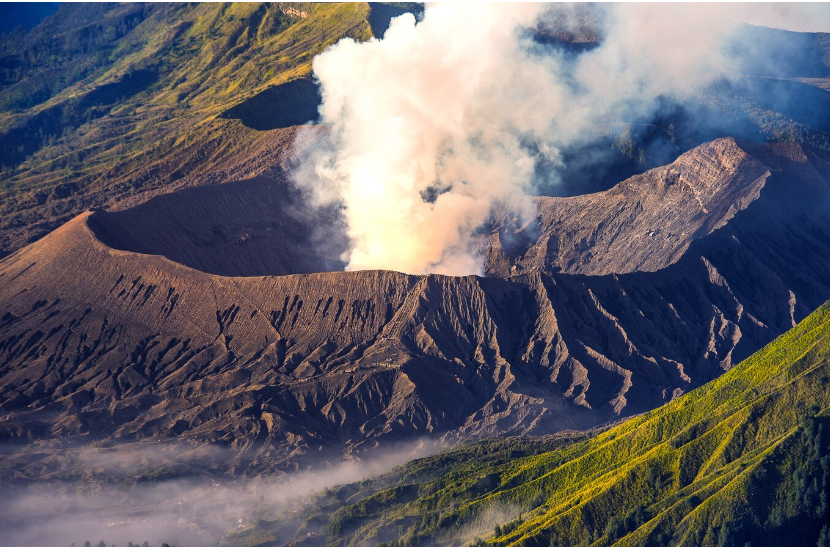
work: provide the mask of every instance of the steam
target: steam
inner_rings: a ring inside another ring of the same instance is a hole
[[[474,519],[455,530],[450,535],[450,539],[462,544],[473,541],[477,539],[491,537],[493,533],[495,524],[506,524],[521,516],[524,511],[521,507],[511,504],[502,504],[488,507],[476,515]]]
[[[827,10],[801,6],[623,4],[596,8],[600,46],[576,56],[535,43],[529,30],[553,21],[566,26],[579,23],[572,6],[497,4],[475,5],[428,5],[420,23],[409,13],[393,20],[383,39],[360,43],[346,38],[314,59],[314,73],[322,87],[321,121],[331,127],[330,135],[307,151],[307,164],[295,175],[300,184],[312,190],[317,203],[342,203],[351,248],[344,258],[350,270],[381,268],[414,273],[432,272],[459,275],[482,272],[482,259],[474,244],[475,233],[484,225],[494,204],[505,202],[528,218],[534,215],[530,195],[536,186],[556,180],[555,168],[561,165],[561,148],[595,138],[597,124],[626,121],[654,112],[657,97],[676,94],[736,70],[736,60],[723,55],[726,39],[743,22],[795,28],[827,22]],[[538,165],[553,167],[540,181]]]
[[[545,82],[536,80],[537,64],[523,54],[514,30],[534,23],[539,7],[495,5],[473,10],[461,5],[429,6],[423,21],[418,24],[409,13],[393,20],[383,39],[361,44],[347,39],[314,60],[314,70],[323,86],[322,120],[332,125],[329,150],[321,150],[314,159],[318,190],[324,199],[343,199],[352,245],[348,269],[384,268],[409,272],[435,271],[452,274],[461,274],[480,270],[479,258],[469,252],[471,232],[485,221],[494,200],[522,194],[534,170],[534,158],[522,145],[522,136],[535,140],[547,130],[530,101],[544,91]],[[515,89],[516,81],[534,83],[526,90]]]

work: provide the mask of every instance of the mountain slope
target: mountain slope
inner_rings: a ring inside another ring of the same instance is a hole
[[[726,138],[702,145],[682,155],[672,164],[633,177],[604,192],[566,198],[537,198],[538,217],[529,222],[507,212],[496,215],[491,224],[492,230],[481,242],[487,257],[487,274],[505,277],[532,270],[590,275],[657,271],[677,262],[692,251],[695,242],[714,236],[716,240],[734,229],[755,233],[762,228],[747,217],[758,218],[756,213],[745,215],[738,214],[748,207],[767,209],[761,215],[789,222],[784,216],[804,217],[811,208],[809,194],[822,195],[827,187],[826,171],[830,163],[830,156],[825,151],[791,144],[762,145]],[[762,189],[768,188],[778,197],[759,201]],[[778,212],[772,204],[776,198],[790,208]],[[784,181],[793,178],[804,180],[804,185],[788,186]],[[798,205],[799,200],[804,200],[805,209]],[[823,209],[819,206],[816,211],[822,217]],[[775,260],[771,253],[766,259]]]
[[[258,200],[270,183],[264,178],[164,196],[129,213],[87,213],[0,262],[0,347],[3,438],[11,442],[40,439],[61,444],[82,440],[144,442],[173,439],[228,444],[239,449],[234,469],[273,470],[361,452],[371,447],[421,437],[451,441],[504,433],[542,433],[586,427],[651,409],[714,378],[801,319],[830,295],[830,179],[825,153],[792,145],[743,145],[770,173],[756,198],[720,228],[691,242],[677,262],[656,272],[587,276],[536,271],[507,278],[412,276],[391,272],[336,272],[270,277],[219,277],[144,252],[167,252],[171,258],[208,267],[230,251],[239,270],[279,267],[288,272],[322,263],[292,263],[290,245],[285,263],[255,260],[265,246],[277,244],[299,227],[262,199],[256,218],[238,216],[246,199]],[[209,206],[221,226],[189,222],[182,233],[175,222],[191,203],[194,218]],[[23,461],[46,445],[34,444],[7,462]],[[23,465],[4,477],[35,477]],[[95,236],[121,243],[126,250],[115,250]],[[140,238],[143,223],[147,234],[169,234],[166,238]],[[754,166],[751,175],[739,180],[758,181]],[[732,149],[723,142],[711,149]]]
[[[257,530],[272,533],[273,545],[288,545],[299,536],[306,537],[302,545],[460,545],[477,537],[492,545],[533,546],[564,545],[623,546],[693,545],[698,546],[813,544],[830,530],[830,433],[830,305],[825,304],[800,324],[720,378],[664,406],[584,440],[575,439],[544,453],[525,455],[527,448],[517,441],[506,440],[415,461],[377,479],[331,489],[309,506],[302,518],[259,523]],[[516,455],[510,453],[511,442],[516,442]]]
[[[84,210],[95,207],[125,207],[179,187],[211,183],[218,172],[257,161],[260,172],[265,166],[274,167],[294,139],[288,126],[316,119],[316,89],[301,88],[299,93],[283,93],[282,87],[309,75],[313,57],[346,35],[362,41],[373,36],[369,20],[373,10],[367,3],[319,4],[248,3],[244,4],[177,4],[66,4],[31,31],[0,36],[0,201],[0,250],[6,253],[38,238]],[[262,131],[246,126],[235,113],[246,110],[246,103],[263,94],[278,101],[270,106],[270,116],[283,121]]]
[[[745,151],[732,139],[720,139],[696,148],[682,155],[671,164],[630,178],[604,192],[566,198],[535,198],[540,217],[536,222],[525,226],[518,225],[509,218],[498,221],[498,238],[492,237],[486,244],[490,252],[487,269],[489,275],[507,276],[518,271],[541,269],[590,275],[659,270],[677,261],[693,241],[709,234],[726,224],[730,218],[756,200],[770,172],[766,166]],[[518,256],[510,252],[512,247],[524,252]],[[540,234],[533,239],[532,232]]]
[[[294,134],[290,126],[314,120],[319,96],[309,79],[312,57],[345,36],[360,40],[382,35],[392,16],[422,8],[408,3],[286,4],[282,3],[180,4],[66,4],[34,28],[0,36],[0,257],[36,240],[84,210],[99,207],[123,209],[179,188],[247,178],[280,165],[289,156]],[[741,73],[754,76],[728,79],[667,102],[659,116],[614,120],[606,127],[597,127],[589,145],[563,149],[566,166],[557,168],[559,183],[543,190],[554,195],[572,195],[606,188],[626,177],[674,160],[679,154],[717,137],[734,136],[758,141],[795,142],[826,148],[830,145],[825,93],[817,87],[827,79],[827,34],[783,33],[770,29],[749,28],[734,53],[745,61]],[[577,54],[601,39],[590,7],[578,14],[579,29],[567,29],[567,21],[548,21],[549,28],[534,29],[540,45]],[[774,59],[766,59],[758,49],[745,45],[774,42]]]

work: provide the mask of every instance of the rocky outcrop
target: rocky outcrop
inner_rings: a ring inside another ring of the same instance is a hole
[[[0,408],[0,433],[6,442],[40,439],[139,443],[169,439],[234,446],[235,469],[273,470],[422,435],[453,440],[507,433],[538,433],[590,426],[650,409],[713,378],[788,328],[830,297],[830,162],[826,153],[791,145],[764,146],[724,141],[694,152],[707,161],[696,167],[688,155],[679,163],[628,181],[609,193],[590,196],[595,216],[608,216],[584,250],[583,268],[608,268],[607,249],[618,249],[641,269],[657,263],[672,263],[656,270],[592,276],[552,272],[546,265],[504,278],[413,276],[383,271],[337,272],[258,277],[222,277],[187,267],[162,256],[114,249],[97,238],[111,214],[87,213],[0,262]],[[670,196],[678,215],[690,224],[680,245],[667,237],[633,237],[635,230],[610,228],[617,218],[628,218],[642,230],[684,232],[652,196]],[[152,252],[171,248],[197,265],[197,240],[170,234],[166,243],[157,237]],[[209,205],[194,193],[194,219]],[[222,184],[238,198],[251,189]],[[125,224],[140,235],[138,215]],[[608,234],[614,232],[629,245],[620,247]],[[632,214],[621,195],[638,203]],[[219,257],[225,247],[207,245]],[[656,239],[655,257],[646,248]]]
[[[745,151],[730,137],[702,145],[682,155],[671,164],[630,178],[604,192],[565,198],[536,197],[539,218],[523,224],[507,212],[494,219],[495,234],[488,239],[488,274],[506,276],[519,272],[538,269],[593,275],[658,270],[677,261],[694,240],[712,233],[758,197],[769,174],[767,167]]]

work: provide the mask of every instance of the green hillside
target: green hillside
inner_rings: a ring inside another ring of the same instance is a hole
[[[91,4],[62,4],[59,10],[32,30],[0,35],[0,236],[0,255],[37,238],[86,208],[112,205],[128,197],[166,187],[188,175],[216,172],[218,163],[253,157],[250,150],[269,137],[266,131],[308,121],[308,111],[316,116],[316,87],[298,99],[296,91],[268,96],[272,103],[271,117],[286,123],[254,128],[223,114],[263,92],[271,93],[281,85],[310,75],[313,57],[345,36],[364,41],[383,29],[378,27],[403,8],[362,3],[321,4],[245,3]],[[302,116],[290,115],[298,100],[305,101]],[[290,135],[280,139],[290,144]]]
[[[291,147],[294,127],[316,117],[317,88],[308,81],[313,57],[345,36],[362,41],[383,34],[391,18],[406,11],[420,12],[422,6],[411,3],[173,3],[99,4],[64,4],[37,26],[0,35],[0,257],[39,238],[84,210],[99,207],[118,210],[180,187],[251,177],[275,163],[273,156]],[[770,77],[721,82],[698,92],[682,104],[664,104],[658,117],[612,120],[610,127],[598,127],[597,143],[563,150],[568,168],[561,171],[561,194],[598,191],[647,168],[662,165],[700,143],[729,135],[752,140],[793,141],[826,148],[830,145],[827,91],[803,82],[775,80],[802,75],[823,82],[827,75],[828,36],[756,30],[758,43],[775,42],[780,54],[773,67],[786,66],[787,73],[770,72],[769,62],[752,57],[746,73]],[[579,11],[580,31],[566,31],[555,19],[535,34],[541,46],[577,52],[589,49],[601,38],[588,8]],[[606,165],[593,166],[597,148],[611,158]]]
[[[367,3],[313,5],[247,4],[168,4],[132,5],[92,4],[67,5],[33,31],[20,37],[8,36],[0,45],[6,66],[0,100],[3,137],[15,131],[19,137],[17,147],[3,149],[2,166],[16,170],[6,174],[4,188],[12,188],[16,179],[59,166],[62,148],[70,148],[84,157],[78,168],[87,168],[109,158],[101,153],[111,147],[101,144],[108,138],[128,138],[134,131],[143,131],[141,140],[153,148],[153,134],[169,133],[171,125],[184,124],[190,129],[263,89],[309,74],[312,57],[345,36],[363,39],[371,37]],[[106,116],[112,127],[93,122]]]
[[[263,521],[247,534],[263,534],[278,546],[302,537],[301,545],[459,545],[482,542],[503,546],[696,546],[827,545],[830,540],[830,415],[830,305],[826,304],[798,326],[716,380],[656,410],[586,438],[535,441],[506,439],[485,442],[410,463],[378,478],[329,490],[308,511],[299,526],[288,521]]]

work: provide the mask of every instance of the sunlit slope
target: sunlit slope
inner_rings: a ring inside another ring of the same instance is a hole
[[[217,181],[195,180],[201,175],[227,180],[239,179],[227,164],[258,160],[261,149],[284,150],[293,139],[287,126],[308,121],[289,114],[297,108],[295,97],[279,100],[273,106],[288,122],[263,133],[245,126],[237,120],[221,118],[223,113],[258,94],[310,74],[312,58],[345,36],[364,41],[373,36],[369,19],[373,9],[366,3],[320,4],[243,3],[245,4],[143,4],[67,5],[30,31],[0,37],[0,243],[0,252],[13,250],[42,235],[79,212],[92,207],[116,207],[127,198],[177,186]],[[317,114],[315,105],[304,110]],[[267,156],[258,163],[272,162]]]
[[[589,438],[537,455],[513,457],[505,448],[485,459],[470,448],[462,449],[458,457],[440,456],[415,462],[387,476],[327,493],[297,533],[302,536],[318,527],[327,534],[322,545],[370,545],[387,542],[391,545],[459,544],[480,539],[495,545],[535,546],[612,545],[638,546],[681,545],[815,545],[830,516],[828,501],[830,481],[830,361],[830,305],[824,305],[794,328],[720,378],[664,406]],[[261,524],[260,528],[271,527],[285,535],[281,523]],[[498,537],[494,532],[495,523],[501,524]],[[518,519],[503,523],[504,515]]]
[[[382,35],[391,18],[405,11],[419,12],[423,7],[407,3],[216,3],[98,4],[66,4],[36,27],[0,36],[0,257],[26,245],[89,208],[123,209],[179,187],[246,179],[282,164],[294,138],[294,125],[316,118],[317,88],[308,81],[313,57],[346,36],[359,41]],[[609,125],[594,127],[590,150],[580,145],[563,151],[566,168],[558,167],[564,183],[543,190],[560,196],[603,190],[632,175],[673,161],[679,154],[717,137],[732,136],[759,141],[805,143],[824,148],[829,147],[826,83],[827,35],[777,32],[755,28],[758,37],[748,43],[774,43],[779,54],[771,63],[753,50],[743,74],[763,77],[721,82],[690,93],[690,99],[668,104],[659,117],[613,119]],[[540,29],[538,39],[558,55],[565,41],[579,52],[599,38],[595,24],[589,24],[576,33],[555,27]],[[594,147],[612,158],[597,164]],[[803,82],[775,80],[797,77]]]

